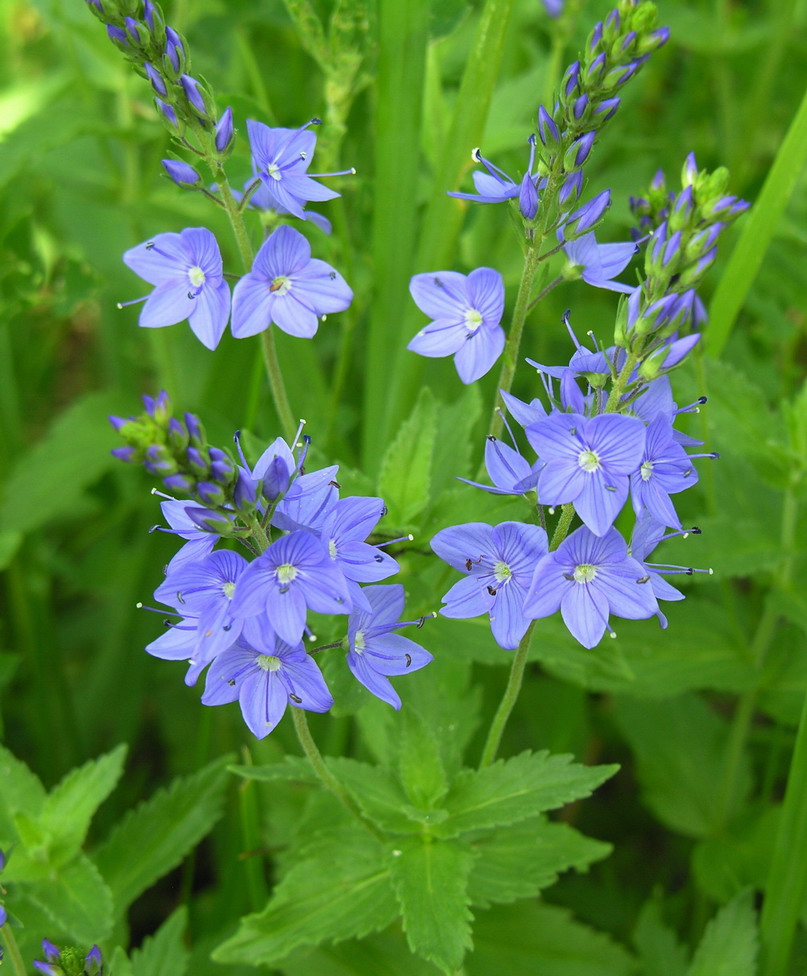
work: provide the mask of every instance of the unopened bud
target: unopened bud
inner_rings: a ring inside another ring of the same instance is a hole
[[[190,165],[182,161],[165,159],[161,161],[168,176],[180,187],[197,187],[201,185],[202,181],[201,175]]]

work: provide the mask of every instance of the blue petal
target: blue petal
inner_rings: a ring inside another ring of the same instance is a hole
[[[196,299],[189,297],[189,281],[186,276],[182,279],[171,278],[158,285],[146,301],[141,311],[139,319],[139,326],[147,328],[159,328],[179,323],[189,318],[196,308]]]
[[[519,644],[529,626],[530,619],[525,616],[523,611],[524,601],[524,591],[512,579],[498,589],[495,599],[495,603],[490,616],[492,633],[500,647],[510,650],[515,649]]]
[[[285,712],[288,701],[286,691],[278,678],[278,672],[269,672],[261,670],[257,673],[253,673],[240,687],[239,702],[244,720],[255,736],[260,739],[269,734],[277,725]]]
[[[223,278],[214,284],[207,282],[195,299],[195,307],[189,318],[189,323],[193,332],[206,348],[213,350],[217,347],[230,316],[230,290],[227,283]]]
[[[561,604],[561,612],[564,622],[572,635],[585,647],[592,648],[598,644],[608,625],[608,602],[602,594],[588,585],[574,583],[567,589]]]
[[[455,355],[455,365],[460,378],[466,385],[474,382],[486,374],[493,366],[503,351],[505,343],[505,334],[503,329],[498,326],[491,328],[483,325],[475,334],[467,338]]]
[[[300,653],[283,657],[283,663],[280,673],[281,680],[284,684],[289,695],[294,695],[303,700],[298,702],[291,698],[291,703],[297,707],[311,711],[322,712],[328,711],[334,703],[333,698],[317,665],[311,657],[301,651]]]
[[[389,704],[397,711],[401,709],[401,700],[388,679],[374,670],[369,665],[364,656],[350,652],[347,657],[348,667],[359,682],[376,697]]]

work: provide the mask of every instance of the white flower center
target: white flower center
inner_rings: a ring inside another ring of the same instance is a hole
[[[640,472],[642,480],[646,482],[650,480],[653,472],[654,464],[651,460],[647,460],[640,466]]]
[[[291,564],[282,564],[276,568],[276,579],[280,584],[285,585],[293,581],[298,576],[298,568]]]
[[[483,318],[480,312],[475,309],[468,309],[465,313],[464,317],[466,330],[470,333],[475,333],[479,328],[483,322]]]
[[[494,564],[494,576],[498,584],[500,584],[511,578],[512,572],[508,565],[501,561]]]
[[[272,280],[269,290],[277,296],[283,296],[291,289],[292,285],[291,279],[286,276],[278,276]]]
[[[575,567],[573,575],[574,581],[581,584],[585,584],[593,581],[596,577],[597,573],[597,569],[595,566],[588,564],[582,564]]]
[[[235,582],[226,582],[221,587],[222,591],[227,599],[231,600],[233,596],[235,588]]]
[[[578,465],[585,471],[590,473],[598,470],[600,466],[600,462],[597,454],[589,449],[581,451],[578,457]]]
[[[280,669],[282,661],[277,657],[263,654],[259,654],[257,660],[257,665],[265,671],[274,672]]]
[[[365,639],[363,631],[357,631],[354,637],[354,651],[359,654],[363,652],[365,648]]]
[[[330,539],[328,543],[328,549],[330,557],[334,560],[337,556],[337,548],[336,543],[334,539]]]
[[[282,176],[280,169],[278,165],[272,162],[267,169],[267,173],[269,177],[276,181],[280,181]]]
[[[198,266],[194,266],[188,272],[188,276],[191,283],[195,288],[197,288],[204,284],[206,280],[206,276],[203,270]]]

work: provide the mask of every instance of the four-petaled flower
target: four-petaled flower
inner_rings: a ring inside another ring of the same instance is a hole
[[[418,623],[422,621],[403,622],[399,620],[404,608],[404,587],[399,584],[384,586],[369,586],[363,590],[370,610],[356,610],[349,619],[347,664],[356,679],[378,698],[390,704],[397,710],[401,708],[401,700],[389,681],[389,676],[409,673],[425,666],[433,659],[430,653],[413,641],[393,632],[398,628]]]
[[[273,323],[290,335],[311,339],[318,330],[319,316],[348,309],[354,294],[340,274],[324,261],[312,258],[310,245],[303,234],[286,225],[277,229],[262,245],[255,258],[252,269],[237,284],[234,290],[231,328],[234,336],[241,338],[255,335],[269,327]]]
[[[540,526],[515,522],[504,522],[495,527],[485,523],[471,523],[442,529],[431,541],[431,546],[438,556],[455,568],[470,575],[453,585],[443,598],[445,605],[440,612],[446,617],[465,618],[489,613],[493,635],[499,645],[506,649],[516,649],[530,623],[523,611],[524,601],[536,563],[547,551],[547,535]]]
[[[215,349],[221,338],[230,314],[230,290],[222,275],[222,258],[214,235],[206,228],[187,228],[178,233],[163,233],[125,252],[122,259],[137,275],[156,287],[145,300],[139,319],[140,327],[154,328],[172,325],[187,319],[195,335],[209,349]],[[121,303],[119,307],[133,303]]]
[[[417,274],[410,280],[410,291],[417,306],[434,320],[409,341],[407,349],[428,357],[440,357],[454,355],[457,371],[463,383],[470,384],[488,372],[503,351],[506,336],[500,324],[504,306],[504,287],[501,275],[495,270],[483,267],[472,271],[468,276],[452,271],[443,271]]]
[[[635,286],[621,283],[612,280],[627,267],[638,248],[634,242],[622,243],[598,244],[594,233],[590,232],[562,245],[569,262],[569,268],[566,276],[570,279],[581,278],[587,283],[595,287],[630,294],[635,290]],[[557,233],[562,240],[562,228]]]
[[[631,619],[645,619],[658,613],[657,600],[647,572],[639,562],[628,554],[627,546],[619,532],[613,527],[600,537],[583,525],[566,538],[557,549],[545,555],[537,564],[523,607],[524,614],[531,618],[544,618],[560,609],[563,620],[572,635],[585,647],[592,648],[598,643],[608,627],[609,614]]]
[[[206,705],[220,705],[238,700],[246,724],[257,738],[263,738],[271,732],[282,718],[288,703],[296,707],[315,712],[327,712],[333,704],[333,699],[318,667],[301,643],[289,644],[273,636],[265,637],[255,633],[248,643],[242,638],[231,648],[218,656],[208,671],[202,703]]]

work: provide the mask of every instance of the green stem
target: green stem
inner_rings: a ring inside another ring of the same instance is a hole
[[[559,276],[543,288],[530,303],[527,310],[529,312],[547,295],[565,280],[563,276]]]
[[[518,359],[520,344],[527,315],[531,307],[531,296],[533,284],[540,260],[541,239],[537,242],[529,242],[528,245],[510,328],[503,356],[503,363],[497,388],[506,392],[510,391]],[[494,408],[488,430],[488,436],[500,437],[503,426],[502,417],[497,411],[498,396],[494,401]]]
[[[2,939],[8,954],[8,958],[13,967],[14,976],[26,976],[26,967],[21,955],[15,939],[11,925],[7,922],[2,928]]]
[[[335,795],[347,810],[378,840],[383,840],[383,835],[362,813],[351,796],[340,782],[329,769],[312,736],[308,724],[305,710],[293,706],[291,710],[295,728],[299,741],[316,774],[324,786]]]
[[[245,779],[238,789],[238,800],[242,839],[244,848],[244,867],[251,911],[258,911],[265,906],[268,896],[268,891],[263,868],[263,859],[259,854],[261,846],[260,816],[255,781]],[[251,755],[245,747],[242,756],[245,765],[253,765]]]
[[[560,518],[557,524],[549,547],[550,551],[556,550],[566,537],[576,510],[571,502],[563,505]]]
[[[639,357],[634,354],[629,354],[623,368],[619,374],[612,387],[607,404],[604,413],[616,412],[620,404],[623,395]]]
[[[535,625],[534,620],[529,626],[514,655],[509,678],[504,694],[491,724],[480,761],[480,769],[491,765],[496,756],[506,724],[514,707],[521,688],[528,655],[529,647]]]

